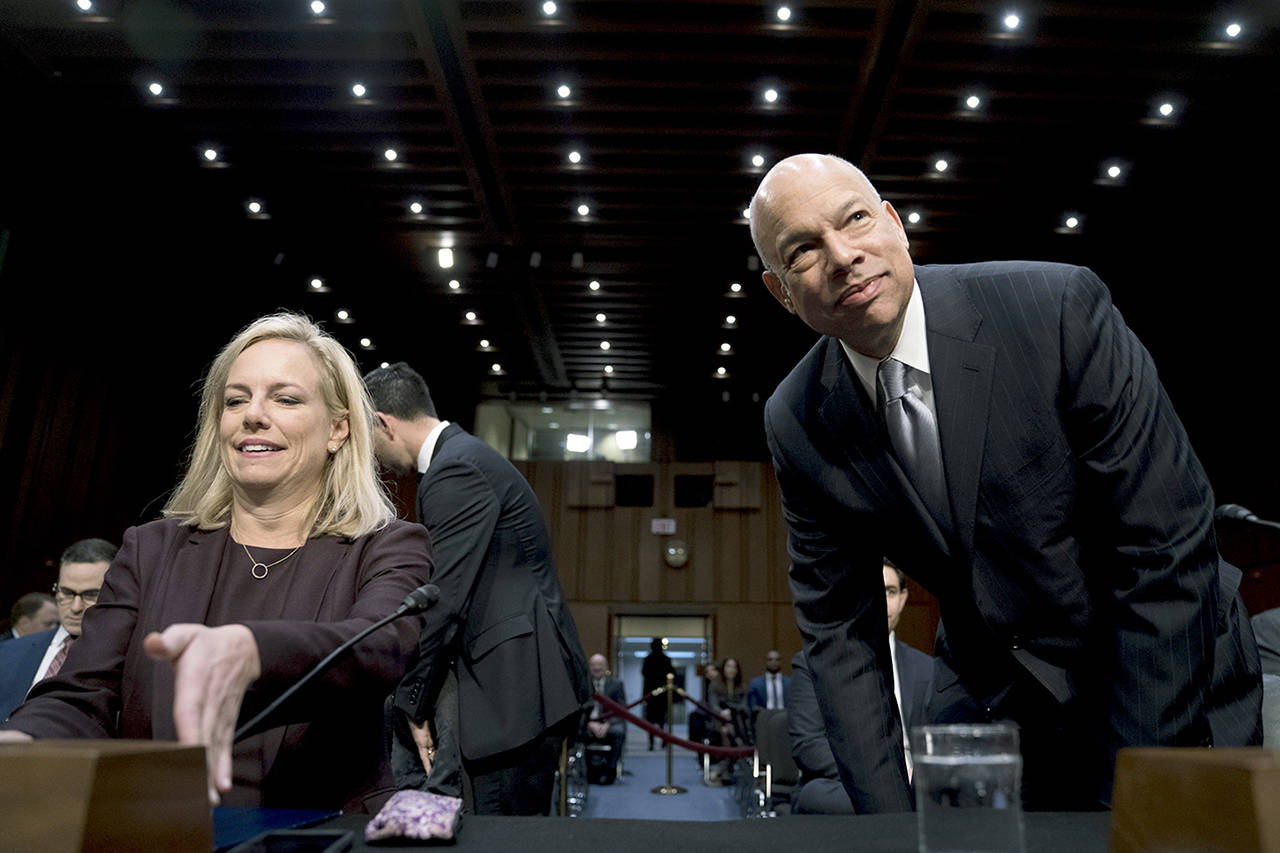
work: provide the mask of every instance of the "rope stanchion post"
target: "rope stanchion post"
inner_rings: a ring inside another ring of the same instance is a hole
[[[672,776],[673,770],[673,746],[670,737],[672,730],[672,724],[673,702],[675,690],[674,679],[674,674],[669,672],[667,676],[667,682],[665,688],[667,703],[667,709],[666,720],[668,737],[665,741],[667,774],[666,779],[666,784],[652,789],[652,793],[663,795],[671,795],[687,793],[686,789],[673,784]]]
[[[565,817],[569,815],[568,800],[568,738],[562,740],[559,763],[560,778],[558,804],[558,816]]]

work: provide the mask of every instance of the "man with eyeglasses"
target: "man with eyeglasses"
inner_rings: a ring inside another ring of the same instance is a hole
[[[27,693],[34,684],[57,673],[61,669],[74,642],[80,636],[83,616],[86,610],[95,604],[106,572],[117,551],[117,546],[103,539],[84,539],[71,544],[61,555],[58,579],[52,590],[58,610],[59,626],[55,629],[18,638],[0,645],[0,720],[5,719],[23,702]]]

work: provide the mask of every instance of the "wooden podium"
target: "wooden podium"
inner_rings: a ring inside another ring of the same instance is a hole
[[[1198,749],[1194,748],[1130,748],[1119,751],[1116,768],[1110,846],[1111,853],[1149,853],[1153,851],[1220,851],[1270,853],[1280,850],[1280,753],[1259,748]]]
[[[0,844],[7,849],[45,853],[81,851],[211,851],[213,846],[211,810],[208,795],[204,747],[141,740],[42,740],[28,743],[0,745]]]

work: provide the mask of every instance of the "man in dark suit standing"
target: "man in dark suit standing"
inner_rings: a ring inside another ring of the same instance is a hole
[[[1022,729],[1025,803],[1030,808],[1089,808],[1109,801],[1115,751],[1126,745],[1242,745],[1261,741],[1258,653],[1235,591],[1241,574],[1218,557],[1213,531],[1211,490],[1146,352],[1112,306],[1105,286],[1086,268],[1020,262],[914,268],[903,223],[859,170],[839,158],[812,154],[786,158],[767,174],[752,201],[750,223],[770,294],[823,337],[780,385],[766,405],[764,426],[783,495],[796,615],[841,779],[857,812],[903,811],[912,807],[881,594],[881,555],[888,555],[939,599],[945,629],[937,638],[932,718],[941,721],[1015,720]]]
[[[58,617],[58,627],[23,636],[0,645],[0,721],[6,720],[25,699],[27,693],[34,684],[58,672],[71,646],[80,637],[83,617],[86,610],[95,604],[107,570],[118,548],[108,541],[94,538],[77,541],[66,548],[60,557],[58,578],[53,591]]]
[[[526,480],[496,451],[458,426],[439,419],[424,380],[405,363],[371,371],[364,379],[378,415],[375,449],[382,464],[398,473],[420,472],[417,505],[419,519],[430,532],[436,565],[431,580],[441,591],[440,604],[427,612],[416,662],[398,686],[394,699],[398,720],[393,767],[400,771],[415,754],[421,764],[409,775],[397,772],[399,784],[425,787],[439,745],[441,760],[460,762],[478,814],[548,814],[561,740],[574,734],[580,710],[590,694],[584,655],[552,561],[550,539],[536,499]],[[457,710],[436,716],[443,689],[442,707]]]
[[[754,716],[760,709],[783,709],[787,707],[791,678],[781,673],[781,654],[776,650],[771,650],[766,654],[765,674],[752,678],[748,687],[748,706]]]

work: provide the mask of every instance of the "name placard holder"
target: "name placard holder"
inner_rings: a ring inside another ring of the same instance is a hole
[[[0,745],[0,819],[6,848],[50,853],[137,850],[212,851],[212,817],[208,800],[204,748],[143,740],[41,740],[29,743]]]
[[[1110,853],[1146,853],[1164,851],[1280,851],[1280,753],[1259,748],[1198,749],[1194,748],[1127,748],[1118,753],[1112,807]]]

